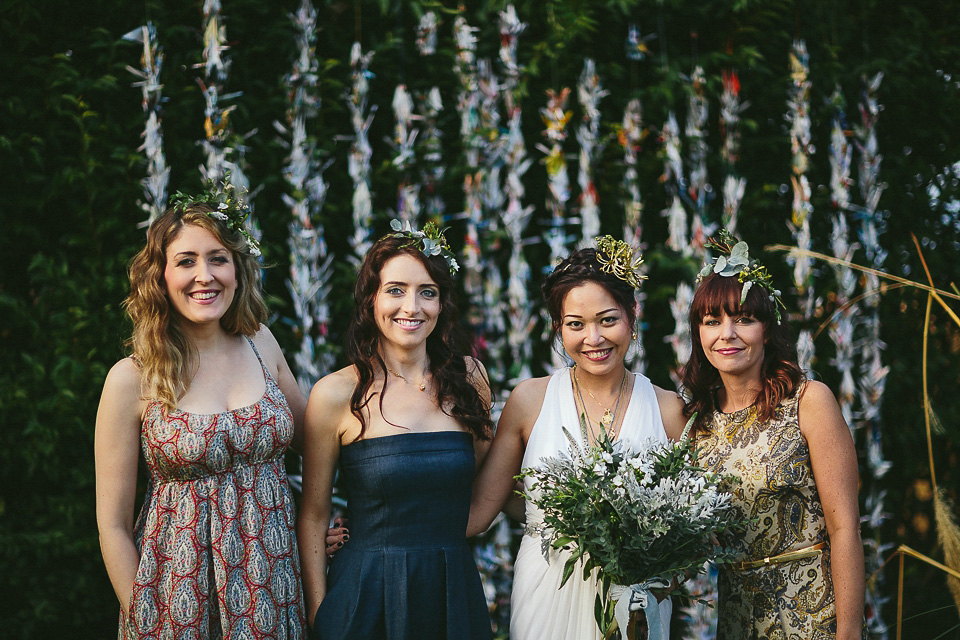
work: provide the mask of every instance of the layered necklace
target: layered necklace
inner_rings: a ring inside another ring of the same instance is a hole
[[[623,376],[621,380],[615,404],[612,411],[607,407],[587,388],[585,392],[605,411],[599,421],[601,429],[613,437],[614,433],[613,428],[616,423],[623,394],[626,384],[626,369],[624,369]],[[574,384],[580,403],[583,408],[586,420],[582,421],[581,426],[582,433],[585,443],[587,440],[587,422],[589,422],[589,415],[586,409],[582,393],[583,388],[576,373],[576,366],[575,364],[572,371]]]

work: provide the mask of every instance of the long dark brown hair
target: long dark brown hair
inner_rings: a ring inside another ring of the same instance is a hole
[[[395,237],[391,234],[382,238],[367,252],[359,271],[355,287],[355,307],[347,332],[346,351],[348,359],[357,369],[358,379],[350,401],[351,411],[361,423],[360,440],[367,426],[363,411],[370,401],[375,366],[388,381],[386,366],[377,348],[381,334],[374,317],[374,300],[381,284],[380,274],[386,262],[397,255],[410,255],[422,263],[439,290],[440,310],[435,327],[426,340],[426,349],[440,407],[478,439],[489,440],[493,425],[486,402],[470,379],[464,356],[470,352],[470,342],[465,329],[459,324],[455,293],[456,289],[446,259],[438,255],[427,257],[406,237]],[[382,414],[384,396],[381,392],[379,401]]]
[[[561,262],[544,281],[541,287],[541,292],[551,318],[552,338],[558,333],[562,322],[562,305],[567,294],[572,290],[589,282],[593,282],[603,287],[624,310],[631,328],[636,324],[636,304],[633,287],[623,280],[614,275],[601,270],[601,264],[597,257],[597,251],[592,248],[584,248],[575,252]]]
[[[730,316],[749,315],[762,323],[765,338],[761,378],[761,389],[756,399],[760,420],[767,420],[773,417],[776,407],[785,399],[791,397],[805,377],[798,363],[797,349],[786,322],[778,323],[774,303],[765,289],[756,285],[750,289],[744,302],[740,304],[743,286],[736,277],[725,277],[712,273],[701,282],[694,295],[689,314],[689,325],[692,344],[691,357],[681,371],[681,382],[687,402],[683,413],[688,417],[697,412],[693,429],[702,428],[706,423],[709,414],[718,409],[715,392],[722,384],[719,372],[709,363],[700,340],[699,329],[703,318],[708,315],[718,316],[724,313]]]

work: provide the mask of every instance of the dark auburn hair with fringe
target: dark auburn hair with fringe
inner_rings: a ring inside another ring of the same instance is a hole
[[[720,408],[716,404],[715,391],[722,383],[719,373],[707,359],[700,338],[699,329],[703,318],[708,315],[718,316],[725,313],[729,316],[749,315],[763,324],[765,341],[762,368],[762,386],[756,400],[760,419],[767,420],[772,417],[777,406],[796,391],[805,376],[798,363],[797,349],[786,322],[778,323],[775,305],[766,290],[760,287],[751,287],[742,306],[740,302],[743,285],[734,277],[725,277],[712,273],[703,279],[694,295],[689,314],[689,324],[692,346],[691,357],[681,371],[681,382],[687,402],[683,413],[688,417],[697,412],[693,432],[704,426],[710,413]]]
[[[601,270],[602,265],[597,257],[597,251],[591,247],[578,250],[560,262],[544,281],[540,288],[551,319],[553,337],[557,334],[562,323],[562,305],[567,294],[571,290],[592,281],[606,289],[626,314],[631,328],[636,322],[636,304],[633,287],[625,281],[614,275]]]
[[[358,273],[354,296],[354,311],[347,330],[346,351],[348,359],[357,369],[358,380],[350,401],[350,408],[361,424],[360,439],[367,427],[363,411],[370,401],[375,368],[381,371],[387,384],[387,370],[378,348],[381,334],[374,316],[374,301],[380,286],[380,273],[387,261],[399,255],[409,255],[420,261],[438,287],[440,307],[436,325],[426,341],[429,368],[437,388],[437,399],[441,408],[481,441],[490,439],[493,427],[489,406],[471,381],[464,356],[472,351],[467,331],[459,324],[455,295],[456,287],[446,259],[439,255],[427,257],[408,237],[396,237],[391,234],[383,237],[368,251]],[[384,394],[380,393],[381,414]]]

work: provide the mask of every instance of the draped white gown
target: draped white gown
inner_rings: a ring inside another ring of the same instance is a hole
[[[602,640],[602,635],[595,620],[594,611],[598,585],[596,570],[589,581],[583,581],[581,572],[575,571],[564,586],[560,587],[567,552],[552,550],[549,564],[542,554],[540,536],[528,534],[523,536],[516,561],[511,604],[512,608],[510,634],[512,640]],[[560,427],[564,427],[583,445],[571,382],[571,369],[565,368],[554,373],[549,381],[542,407],[527,444],[522,463],[523,468],[536,467],[542,458],[568,451],[568,442]],[[654,388],[649,379],[640,374],[632,374],[635,380],[618,438],[635,447],[648,440],[667,441]],[[542,522],[542,512],[528,499],[525,510],[527,526]],[[660,603],[660,613],[665,631],[664,640],[669,636],[669,626],[672,604],[668,598]],[[525,489],[530,492],[531,479],[525,478]]]

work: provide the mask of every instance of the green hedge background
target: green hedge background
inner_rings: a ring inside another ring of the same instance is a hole
[[[139,92],[125,66],[138,66],[140,47],[119,38],[150,19],[165,51],[163,130],[172,191],[199,189],[204,106],[199,89],[201,3],[197,1],[0,0],[0,392],[0,621],[5,638],[104,638],[114,635],[118,607],[100,559],[94,511],[92,428],[105,371],[121,356],[130,327],[119,306],[127,291],[126,264],[141,244],[143,156],[138,150],[143,123]],[[649,135],[640,156],[647,261],[651,264],[646,313],[648,376],[668,387],[672,351],[661,339],[674,329],[667,303],[678,281],[692,279],[694,267],[665,248],[666,224],[656,130],[672,108],[682,123],[686,112],[685,75],[700,63],[708,79],[711,181],[720,175],[718,115],[721,69],[737,68],[748,108],[743,115],[743,144],[738,171],[748,179],[739,230],[753,247],[790,242],[789,141],[784,115],[791,41],[804,37],[810,52],[814,154],[812,164],[814,248],[829,253],[829,96],[839,84],[846,99],[848,119],[856,122],[861,78],[883,70],[878,131],[886,231],[879,240],[888,253],[887,271],[916,280],[925,279],[910,234],[919,238],[939,289],[957,281],[960,258],[960,1],[893,3],[880,0],[799,1],[773,0],[520,0],[514,6],[529,27],[519,40],[527,153],[537,161],[545,89],[575,85],[585,57],[593,57],[609,94],[600,104],[604,136],[611,136],[629,98],[641,97]],[[384,230],[398,180],[384,137],[392,136],[391,97],[398,81],[415,91],[437,84],[446,93],[442,124],[448,172],[441,189],[450,212],[460,210],[465,166],[459,140],[451,32],[455,2],[319,0],[322,111],[311,132],[334,163],[325,175],[331,188],[322,215],[332,253],[347,255],[351,185],[346,170],[348,116],[341,96],[349,82],[348,52],[354,39],[375,52],[370,102],[380,106],[369,135],[374,148],[373,184],[378,230]],[[247,140],[250,182],[263,187],[255,202],[268,263],[266,286],[280,344],[292,350],[296,344],[285,281],[288,265],[286,237],[290,214],[282,203],[284,151],[270,124],[285,117],[284,81],[296,52],[290,18],[299,1],[223,0],[232,65],[227,88],[244,91],[231,117],[236,133],[257,132]],[[879,305],[890,372],[882,411],[885,455],[894,465],[882,481],[889,516],[881,539],[942,559],[934,528],[922,408],[921,339],[925,295],[911,288],[891,288]],[[943,424],[933,443],[938,483],[958,500],[960,332],[941,309],[933,307],[929,369],[931,398]],[[959,620],[942,573],[908,559],[905,581],[906,638],[960,638]],[[613,140],[600,158],[597,178],[604,232],[621,235],[620,168]],[[497,58],[496,14],[506,2],[464,2],[467,21],[480,28],[477,57]],[[351,267],[342,259],[334,275],[331,341],[336,344],[351,304]],[[414,50],[416,20],[428,8],[443,14],[439,53],[424,60]],[[544,230],[546,183],[542,167],[535,163],[525,176],[526,202],[537,206],[527,237]],[[626,61],[623,46],[629,21],[658,34],[645,61]],[[826,332],[818,336],[816,370],[835,389],[838,381],[829,363],[832,347]],[[831,271],[820,263],[815,288],[823,297],[818,324],[831,314]],[[890,602],[883,613],[890,625],[896,620],[896,562],[883,572]],[[790,276],[781,254],[766,255],[786,292]],[[536,268],[546,265],[546,247],[530,245],[526,256]],[[573,129],[580,113],[574,96],[567,152],[575,153]],[[463,224],[455,222],[449,236],[459,243]],[[570,161],[571,185],[575,197],[575,162]],[[930,185],[940,190],[937,202],[931,205]],[[550,358],[540,345],[535,362]],[[719,220],[719,197],[710,206]]]

